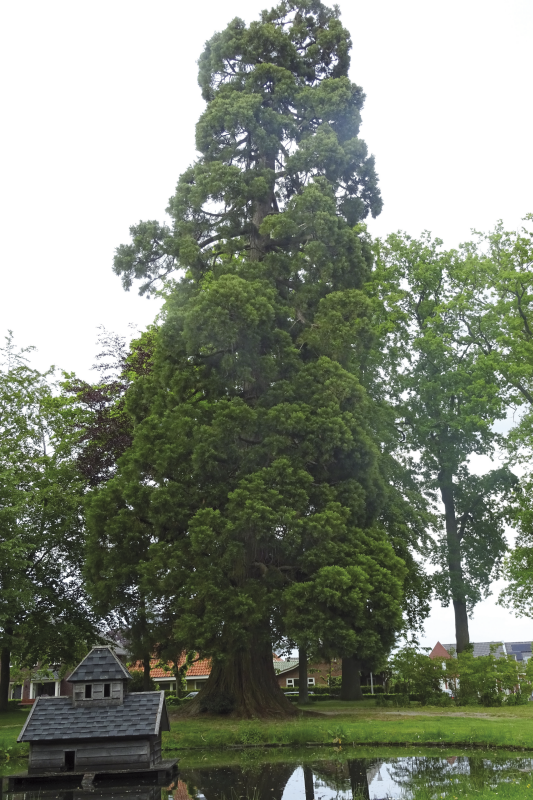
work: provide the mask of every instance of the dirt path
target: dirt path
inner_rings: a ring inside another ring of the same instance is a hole
[[[485,713],[469,712],[436,712],[414,711],[384,711],[377,714],[373,714],[372,717],[376,718],[387,715],[392,716],[418,716],[446,718],[455,717],[478,718],[490,720],[511,719],[516,719],[516,717],[506,716],[505,717],[490,715]],[[326,716],[344,716],[351,713],[348,709],[342,710],[320,711],[320,714]],[[353,715],[363,715],[364,711],[353,711]]]

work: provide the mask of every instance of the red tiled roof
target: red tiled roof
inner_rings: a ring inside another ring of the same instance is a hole
[[[210,674],[211,667],[211,663],[209,659],[202,659],[190,665],[187,673],[187,677],[192,677],[205,676]],[[169,662],[166,669],[157,665],[161,664],[158,659],[151,659],[150,666],[150,674],[153,679],[162,678],[174,678],[174,674],[172,670],[172,666]],[[143,668],[142,662],[138,661],[130,667],[130,671],[141,671]],[[184,653],[180,658],[178,666],[180,666],[184,663],[186,654]]]
[[[445,658],[447,659],[451,657],[449,653],[439,641],[437,643],[429,655],[429,657],[433,659],[436,658]]]
[[[187,672],[187,677],[196,677],[209,675],[211,670],[211,663],[209,659],[201,659],[190,666]],[[174,678],[174,674],[170,663],[168,663],[166,669],[157,665],[160,663],[158,659],[151,659],[150,675],[153,679],[162,678]],[[142,671],[143,667],[142,662],[138,661],[130,667],[130,671]],[[182,666],[185,660],[186,655],[184,652],[180,658],[178,666]],[[273,652],[273,661],[281,661],[283,660]]]
[[[173,793],[174,800],[191,800],[191,796],[189,795],[186,783],[178,779],[177,785],[173,792],[168,791],[171,798]]]

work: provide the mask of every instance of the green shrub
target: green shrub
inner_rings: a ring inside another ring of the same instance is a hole
[[[167,706],[172,707],[176,707],[180,705],[184,702],[184,698],[181,698],[177,697],[175,693],[173,694],[168,694],[165,698]]]
[[[448,660],[446,672],[449,683],[456,686],[458,701],[460,705],[473,704],[481,704],[485,706],[500,706],[504,703],[509,704],[518,704],[519,700],[512,700],[508,703],[508,692],[514,693],[516,687],[520,687],[518,694],[523,695],[527,698],[531,691],[531,682],[533,675],[528,672],[529,664],[526,669],[526,676],[519,671],[524,667],[510,655],[497,657],[497,652],[498,645],[491,645],[491,654],[474,658],[471,648],[460,654],[456,658]]]
[[[407,707],[410,703],[410,696],[405,693],[383,693],[376,697],[376,705],[379,707]]]
[[[427,654],[419,652],[413,645],[407,645],[396,653],[391,659],[390,663],[393,679],[393,688],[396,693],[404,695],[410,695],[416,693],[417,700],[424,705],[430,702],[441,693],[441,682],[444,675],[442,661],[438,659],[431,659]]]
[[[505,705],[510,706],[524,705],[528,703],[530,695],[528,692],[519,692],[521,691],[510,694],[506,697],[504,701]]]
[[[130,671],[132,678],[128,683],[128,692],[142,692],[146,690],[143,687],[144,676],[142,671],[138,670]],[[153,679],[150,677],[149,687],[148,691],[156,691],[156,685]]]

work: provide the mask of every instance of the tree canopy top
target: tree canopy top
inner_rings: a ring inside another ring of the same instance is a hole
[[[199,60],[199,73],[198,80],[205,101],[212,100],[214,90],[224,84],[243,85],[254,67],[261,64],[269,64],[289,71],[299,78],[302,84],[314,85],[326,78],[346,77],[350,63],[351,40],[348,32],[340,22],[338,5],[330,9],[318,0],[285,0],[277,6],[261,13],[261,20],[252,22],[249,27],[239,18],[235,18],[223,32],[216,33],[206,44],[205,49]]]

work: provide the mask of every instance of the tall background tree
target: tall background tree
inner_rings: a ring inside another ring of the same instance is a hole
[[[89,611],[81,580],[84,544],[84,526],[82,508],[83,482],[75,466],[76,432],[76,410],[72,404],[60,396],[51,371],[43,374],[31,368],[27,360],[28,351],[18,351],[9,335],[5,347],[0,348],[0,646],[1,650],[0,711],[7,708],[11,657],[15,656],[19,666],[32,666],[41,660],[53,664],[72,661],[78,654],[78,648],[89,643],[96,634],[94,620]]]
[[[468,612],[490,592],[491,581],[499,575],[506,550],[505,523],[509,517],[508,505],[517,479],[506,466],[478,476],[472,469],[470,460],[473,455],[492,456],[501,440],[493,426],[506,415],[505,393],[491,359],[477,343],[472,332],[469,281],[482,268],[476,252],[469,246],[459,251],[443,251],[441,241],[426,235],[418,240],[397,233],[376,246],[379,275],[391,321],[388,374],[390,400],[396,406],[398,423],[405,436],[405,448],[417,461],[425,492],[433,503],[440,501],[444,510],[443,521],[434,554],[434,562],[438,569],[434,579],[437,596],[446,604],[451,601],[454,609],[457,651],[461,652],[469,645]]]
[[[63,393],[77,409],[76,426],[77,437],[76,466],[87,492],[105,484],[116,473],[118,459],[131,446],[133,435],[133,421],[126,408],[126,392],[138,377],[149,373],[157,329],[154,325],[127,344],[125,338],[102,329],[98,338],[99,349],[93,369],[98,376],[92,383],[70,374],[62,385]],[[161,637],[161,610],[154,607],[140,587],[138,564],[145,560],[150,538],[140,523],[131,528],[126,539],[122,537],[114,538],[110,531],[107,549],[92,548],[90,534],[83,563],[83,576],[95,615],[106,622],[108,628],[120,630],[132,659],[142,663],[144,690],[149,691],[151,683],[150,674],[152,654]]]
[[[506,231],[501,221],[489,234],[478,234],[476,249],[481,267],[470,275],[469,317],[472,337],[491,364],[494,372],[504,388],[509,411],[510,430],[506,439],[507,450],[513,462],[519,464],[522,475],[514,517],[517,534],[515,546],[505,561],[505,573],[508,583],[500,598],[500,602],[522,616],[533,617],[533,507],[530,499],[533,482],[533,234],[532,226],[533,215],[529,214],[524,218],[525,225],[518,231]]]
[[[284,596],[296,585],[305,584],[309,603],[322,604],[329,580],[334,597],[345,591],[346,599],[338,604],[337,621],[364,608],[377,570],[390,590],[381,607],[394,620],[401,616],[404,572],[381,519],[389,494],[379,439],[372,426],[376,404],[363,385],[363,365],[373,342],[372,304],[363,289],[372,265],[372,252],[360,220],[382,209],[373,162],[358,134],[364,93],[348,79],[350,40],[335,10],[314,1],[284,2],[247,27],[238,18],[208,42],[199,62],[199,81],[207,107],[197,126],[198,161],[181,177],[168,209],[174,225],[145,222],[131,228],[132,243],[118,248],[114,266],[127,289],[139,278],[142,292],[152,292],[158,280],[165,281],[167,300],[150,373],[136,379],[126,394],[126,408],[134,423],[132,445],[119,460],[116,474],[94,494],[89,513],[93,564],[112,555],[118,541],[143,540],[148,546],[138,564],[139,584],[147,597],[174,609],[185,644],[214,659],[210,680],[186,711],[193,714],[222,702],[242,715],[294,712],[278,690],[272,660],[272,644],[286,634]],[[357,648],[357,622],[353,622],[345,643],[347,657]]]

